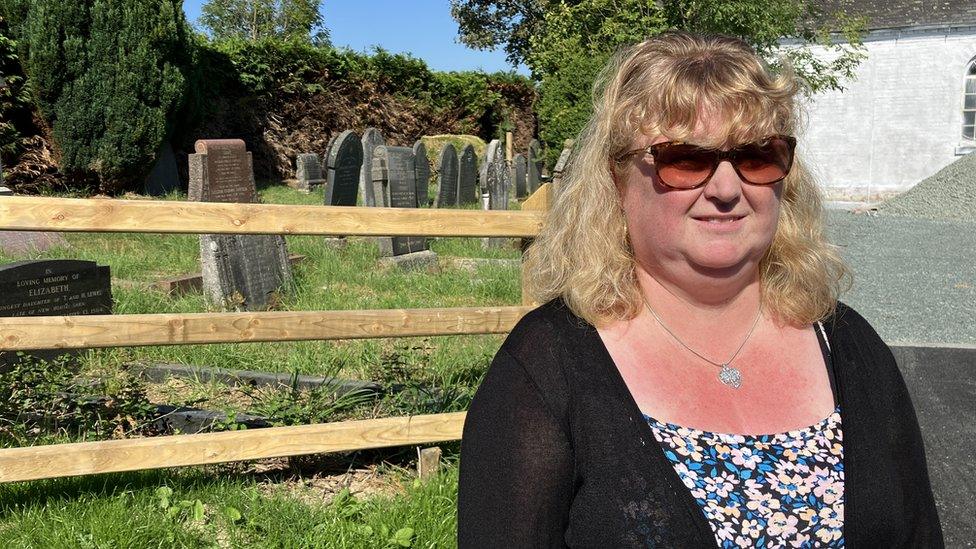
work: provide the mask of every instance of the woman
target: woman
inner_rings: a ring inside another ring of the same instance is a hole
[[[459,541],[461,547],[941,547],[942,540],[914,410],[890,351],[861,316],[836,301],[846,269],[822,235],[822,207],[816,186],[794,156],[798,83],[789,72],[774,77],[747,44],[735,39],[670,33],[624,50],[608,67],[595,94],[594,112],[542,233],[529,251],[526,268],[542,307],[525,316],[502,346],[471,406],[464,429],[459,491]]]

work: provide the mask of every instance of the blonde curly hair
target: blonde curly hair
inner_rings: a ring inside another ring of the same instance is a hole
[[[684,141],[692,135],[703,112],[721,113],[717,134],[723,142],[706,144],[718,147],[747,142],[775,134],[794,134],[799,123],[795,98],[801,86],[788,67],[775,76],[747,43],[735,38],[673,32],[654,37],[620,51],[604,69],[594,87],[593,114],[577,140],[575,154],[566,169],[540,235],[526,253],[525,267],[528,293],[540,303],[560,296],[576,315],[597,326],[613,320],[634,318],[642,305],[633,252],[629,244],[621,197],[613,179],[614,158],[631,148],[640,134]],[[780,215],[774,239],[760,263],[761,288],[766,308],[784,322],[802,326],[830,316],[849,273],[832,245],[827,243],[823,234],[824,212],[819,188],[798,159],[783,184]]]

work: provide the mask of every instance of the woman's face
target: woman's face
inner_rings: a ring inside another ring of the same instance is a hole
[[[654,276],[662,276],[675,283],[696,278],[696,274],[714,277],[753,276],[758,273],[759,262],[773,240],[779,215],[782,182],[765,186],[752,185],[742,181],[729,162],[723,161],[706,184],[696,189],[678,190],[667,187],[657,179],[651,155],[637,155],[617,166],[616,177],[628,226],[628,231],[635,257],[640,265]],[[634,149],[668,141],[664,136],[654,138],[643,137],[632,145]],[[696,138],[708,135],[708,124],[704,124],[690,142],[706,142]]]

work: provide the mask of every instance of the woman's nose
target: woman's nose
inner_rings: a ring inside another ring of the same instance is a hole
[[[703,191],[706,198],[712,199],[724,203],[734,202],[741,194],[743,182],[729,161],[725,160],[720,163],[715,172],[705,185]]]

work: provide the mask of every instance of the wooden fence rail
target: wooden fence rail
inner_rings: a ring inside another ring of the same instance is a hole
[[[131,346],[349,339],[420,336],[489,334],[506,333],[531,308],[520,306],[502,307],[275,312],[150,314],[24,317],[0,317],[0,351],[44,349],[96,348]]]
[[[12,197],[0,199],[0,230],[88,232],[255,234],[394,236],[493,237],[531,237],[537,234],[542,223],[542,213],[538,211],[490,211],[451,209],[419,209],[226,203],[100,199],[78,199],[43,197]]]
[[[522,211],[490,211],[343,207],[32,197],[5,197],[0,200],[0,230],[87,232],[337,235],[386,236],[509,237],[528,239],[538,235],[550,199],[548,183],[522,204]],[[0,317],[0,351],[190,344],[344,339],[506,333],[530,308],[531,302],[523,291],[523,306],[294,312],[158,314],[27,317]],[[228,432],[0,449],[0,482],[9,482],[300,455],[441,442],[460,439],[465,412]]]
[[[451,413],[388,418],[251,430],[105,441],[2,449],[0,453],[0,483],[70,476],[221,463],[226,462],[432,443],[460,439],[465,412]]]

